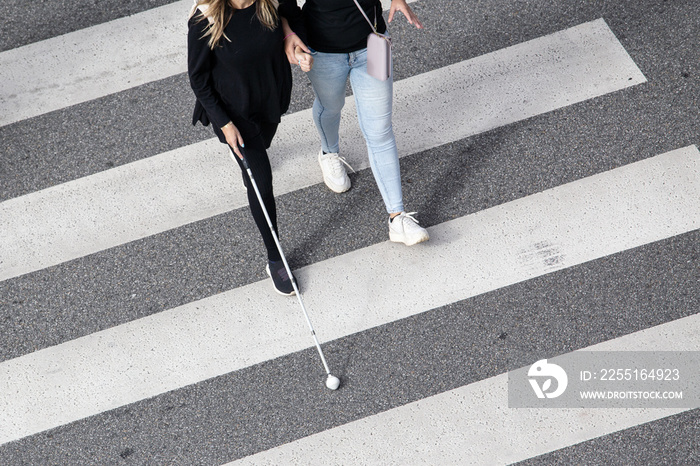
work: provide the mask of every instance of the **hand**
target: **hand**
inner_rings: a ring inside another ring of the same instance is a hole
[[[388,17],[388,22],[391,23],[396,12],[399,11],[405,16],[410,25],[415,25],[419,29],[423,29],[422,23],[420,22],[415,14],[407,4],[405,0],[392,0],[390,9]]]
[[[228,144],[239,158],[243,160],[243,156],[240,150],[239,145],[244,147],[243,139],[239,131],[235,125],[231,121],[228,124],[221,128],[222,131]]]
[[[286,18],[282,18],[283,32],[286,38],[284,41],[284,46],[287,57],[290,64],[295,65],[300,64],[300,61],[297,57],[295,52],[297,47],[301,48],[303,52],[310,54],[311,52],[301,39],[295,34],[293,32],[289,26]]]
[[[290,36],[285,39],[284,44],[285,52],[287,56],[289,63],[293,65],[298,65],[300,61],[297,56],[297,49],[301,49],[301,51],[311,57],[311,52],[308,48],[298,36],[294,34]]]
[[[313,56],[308,53],[304,52],[304,51],[301,47],[297,46],[294,50],[295,57],[302,71],[306,72],[310,71],[313,65]]]

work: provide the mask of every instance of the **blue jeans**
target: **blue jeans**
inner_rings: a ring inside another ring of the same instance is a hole
[[[323,151],[330,153],[339,153],[339,130],[341,111],[345,102],[345,91],[348,74],[355,98],[359,125],[366,142],[371,168],[388,213],[402,212],[404,208],[402,200],[401,180],[398,153],[392,125],[392,111],[393,83],[390,77],[387,81],[380,81],[368,75],[366,65],[367,57],[366,48],[349,54],[313,52],[314,62],[312,70],[307,74],[312,84],[316,97],[313,107],[313,118],[320,136]]]

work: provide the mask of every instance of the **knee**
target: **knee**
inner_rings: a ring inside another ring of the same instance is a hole
[[[317,115],[332,116],[338,116],[341,112],[345,102],[344,98],[339,101],[332,99],[326,99],[323,103],[317,97],[314,103],[314,110]]]
[[[395,138],[392,126],[390,122],[388,125],[368,124],[363,125],[362,130],[368,144],[377,150],[386,150],[396,145]]]
[[[260,179],[256,178],[257,185],[261,196],[265,201],[269,201],[270,199],[274,199],[273,189],[272,182],[272,176],[261,176]],[[253,190],[252,185],[249,189],[252,191]],[[253,193],[254,196],[254,190]]]

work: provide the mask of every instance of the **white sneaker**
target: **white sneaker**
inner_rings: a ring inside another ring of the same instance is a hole
[[[408,246],[414,245],[429,240],[429,235],[427,230],[421,227],[413,216],[416,212],[407,213],[402,212],[392,220],[389,221],[389,234],[391,242],[401,242]]]
[[[348,166],[352,171],[352,167],[341,157],[336,153],[332,153],[324,154],[322,150],[319,152],[318,159],[323,175],[324,182],[328,187],[328,188],[337,193],[341,193],[350,189],[351,183],[344,165]]]

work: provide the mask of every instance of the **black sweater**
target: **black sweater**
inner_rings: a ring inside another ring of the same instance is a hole
[[[292,83],[291,69],[284,52],[282,25],[271,31],[264,27],[257,19],[255,4],[248,8],[235,11],[224,31],[230,42],[223,37],[215,49],[211,50],[208,45],[208,37],[202,38],[209,22],[198,11],[188,22],[188,73],[191,86],[197,98],[193,119],[193,124],[199,121],[206,126],[211,121],[215,132],[222,142],[226,142],[220,127],[231,121],[238,127],[244,138],[256,136],[260,130],[258,124],[264,122],[279,123],[281,116],[288,108],[290,102]]]
[[[281,0],[279,10],[281,15],[287,18],[293,31],[306,40],[307,45],[318,51],[329,53],[347,53],[356,51],[366,47],[366,39],[372,30],[366,20],[358,9],[353,0],[307,0],[303,7],[303,21],[298,20],[298,7],[295,0]],[[383,9],[380,0],[358,0],[371,22],[376,19],[378,32],[383,33],[387,30],[382,14]]]

